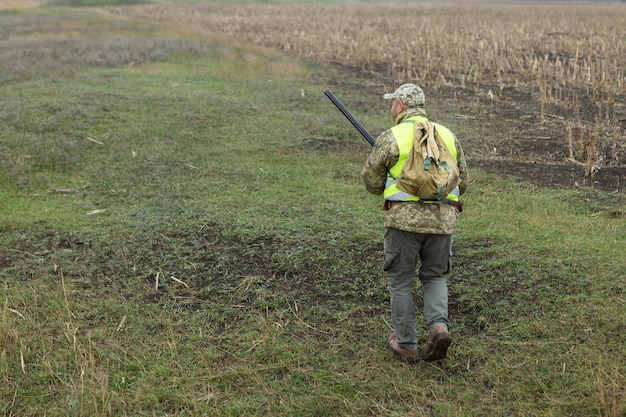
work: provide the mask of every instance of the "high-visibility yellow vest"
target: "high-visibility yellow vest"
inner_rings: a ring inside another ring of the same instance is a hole
[[[420,201],[419,197],[412,195],[401,190],[397,186],[397,180],[400,176],[410,150],[413,144],[415,123],[427,120],[424,116],[419,115],[408,118],[391,128],[393,134],[399,148],[399,158],[397,162],[388,172],[385,186],[384,195],[385,200],[396,201]],[[456,141],[454,134],[449,130],[443,126],[436,123],[432,123],[436,127],[438,133],[453,156],[458,164],[457,158]],[[459,188],[457,187],[444,199],[454,202],[458,202],[460,194]],[[436,201],[427,201],[430,202],[438,202]]]

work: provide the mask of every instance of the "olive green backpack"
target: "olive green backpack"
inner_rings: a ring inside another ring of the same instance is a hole
[[[412,146],[408,154],[407,159],[397,183],[398,188],[425,201],[433,201],[448,202],[446,196],[461,183],[458,166],[455,158],[445,144],[432,122],[427,120],[419,122],[408,120],[406,122],[415,123],[415,134]]]

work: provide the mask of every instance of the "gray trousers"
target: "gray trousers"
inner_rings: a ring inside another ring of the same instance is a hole
[[[415,308],[412,292],[416,269],[419,261],[419,270],[418,275],[423,287],[424,312],[429,332],[441,324],[449,328],[448,311],[448,294],[446,276],[451,267],[450,260],[453,235],[422,234],[413,233],[386,227],[384,239],[384,257],[383,268],[388,278],[392,323],[400,347],[413,350],[417,348],[417,335],[415,321]]]

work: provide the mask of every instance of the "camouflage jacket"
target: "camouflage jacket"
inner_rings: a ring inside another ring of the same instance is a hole
[[[415,233],[438,234],[452,234],[456,231],[458,219],[458,210],[450,204],[415,202],[400,202],[395,204],[386,212],[385,227],[394,228]],[[377,138],[376,143],[364,166],[361,175],[368,192],[378,195],[383,195],[388,170],[396,164],[399,158],[399,149],[394,136],[390,129],[384,132]],[[461,145],[457,138],[456,142],[457,162],[462,181],[459,188],[462,195],[466,190],[468,182],[468,173],[466,159]],[[399,122],[405,118],[415,114],[408,114],[396,121]]]

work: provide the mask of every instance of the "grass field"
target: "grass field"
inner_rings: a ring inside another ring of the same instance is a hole
[[[453,104],[434,98],[428,102],[443,123],[457,128],[468,154],[472,179],[454,248],[453,271],[449,279],[453,343],[448,360],[408,366],[394,359],[385,346],[390,326],[385,277],[381,270],[383,222],[380,198],[366,194],[359,174],[370,147],[322,94],[329,87],[373,133],[389,127],[388,107],[381,101],[382,88],[337,70],[213,35],[200,37],[187,27],[178,29],[91,9],[49,8],[0,14],[0,322],[0,409],[5,416],[626,416],[626,338],[625,285],[626,220],[623,194],[587,188],[545,188],[481,169],[479,121],[457,118]],[[427,335],[419,327],[421,350]]]

